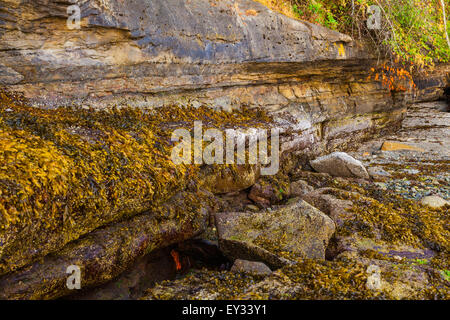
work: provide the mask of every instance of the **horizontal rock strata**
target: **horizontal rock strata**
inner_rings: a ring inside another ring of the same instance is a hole
[[[37,1],[32,3],[16,0],[2,0],[0,8],[4,14],[0,19],[0,66],[3,70],[0,81],[11,89],[23,92],[37,104],[54,105],[73,103],[100,107],[113,104],[152,107],[170,103],[205,103],[228,110],[245,105],[262,107],[279,116],[281,126],[288,127],[292,132],[283,139],[283,150],[304,149],[308,147],[334,149],[344,144],[351,144],[347,136],[352,133],[354,140],[364,138],[365,134],[397,123],[401,120],[405,104],[411,98],[403,92],[392,92],[382,86],[381,81],[367,80],[367,70],[372,61],[370,55],[349,37],[310,23],[294,20],[273,12],[256,2],[248,0],[226,1],[138,1],[79,1],[82,15],[81,29],[67,29],[67,4],[59,1]]]

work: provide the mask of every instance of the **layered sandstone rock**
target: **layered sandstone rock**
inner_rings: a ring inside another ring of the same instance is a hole
[[[415,81],[417,86],[417,90],[415,100],[417,102],[429,102],[433,101],[449,99],[450,93],[449,89],[450,85],[450,64],[440,64],[432,71],[416,76]]]
[[[114,104],[129,104],[142,107],[150,107],[171,103],[181,104],[202,102],[229,110],[244,105],[264,107],[279,116],[280,125],[290,129],[283,141],[283,151],[308,148],[306,147],[337,149],[389,124],[397,123],[401,119],[405,102],[405,93],[391,92],[378,82],[366,79],[371,57],[347,36],[310,23],[293,20],[270,10],[258,3],[250,0],[222,1],[201,0],[193,1],[79,1],[82,17],[81,29],[68,30],[66,10],[70,2],[1,0],[0,7],[3,14],[0,18],[0,81],[13,90],[22,91],[37,104],[54,105],[75,102],[82,105],[104,106]],[[353,134],[353,141],[348,139],[348,134]]]

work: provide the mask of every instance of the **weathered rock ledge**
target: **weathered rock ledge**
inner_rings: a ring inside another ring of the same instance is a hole
[[[66,11],[68,4],[60,1],[37,1],[1,0],[0,5],[0,67],[2,71],[0,82],[12,90],[22,92],[36,104],[47,106],[74,103],[100,107],[113,104],[152,107],[168,104],[205,103],[228,110],[244,105],[261,107],[278,115],[281,124],[292,131],[283,143],[283,150],[303,149],[314,146],[317,150],[322,141],[329,149],[348,141],[347,134],[354,134],[355,140],[365,133],[398,123],[410,98],[405,92],[393,92],[382,86],[381,81],[368,80],[368,70],[373,61],[370,54],[347,36],[310,23],[294,20],[273,12],[260,4],[251,0],[219,1],[130,1],[80,1],[82,20],[81,29],[69,30],[66,25]]]

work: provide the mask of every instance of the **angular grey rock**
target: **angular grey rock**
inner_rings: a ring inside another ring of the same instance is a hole
[[[261,262],[252,261],[237,259],[234,263],[231,269],[232,272],[240,272],[253,274],[258,275],[270,275],[272,272],[270,268],[265,264]]]
[[[331,219],[319,210],[302,200],[296,203],[270,211],[266,211],[255,213],[216,213],[216,223],[219,239],[219,246],[225,255],[231,259],[241,259],[264,262],[272,269],[278,268],[289,263],[298,258],[324,259],[328,242],[335,230],[335,224]]]
[[[342,177],[353,177],[358,178],[369,179],[369,175],[363,164],[346,153],[342,152],[335,152],[330,154],[316,159],[310,162],[311,166],[318,172],[327,173],[333,176]]]

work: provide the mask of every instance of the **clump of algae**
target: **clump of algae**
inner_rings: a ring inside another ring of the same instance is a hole
[[[95,229],[112,222],[119,221],[148,210],[159,212],[160,206],[178,192],[184,190],[189,182],[196,181],[199,165],[175,165],[170,158],[173,144],[170,140],[172,131],[180,127],[190,129],[196,120],[202,121],[205,127],[225,128],[261,126],[271,120],[263,111],[243,109],[232,113],[214,110],[205,106],[199,108],[171,106],[145,111],[131,108],[113,108],[106,110],[93,110],[75,107],[62,107],[51,110],[31,107],[19,96],[0,90],[0,203],[0,241],[3,245],[0,252],[0,274],[16,269],[38,257],[60,248],[65,244]]]
[[[235,299],[239,293],[241,293],[251,285],[255,284],[263,277],[240,273],[235,273],[227,271],[212,271],[205,269],[201,270],[194,270],[181,279],[170,281],[163,281],[153,288],[148,290],[143,299],[162,300],[174,300],[172,299],[182,300],[186,299],[195,300],[209,298],[221,300]]]
[[[180,279],[161,282],[156,287],[149,289],[143,299],[180,300],[190,299],[261,300],[303,300],[307,299],[322,300],[353,300],[396,299],[388,287],[377,290],[372,290],[367,288],[368,275],[367,270],[367,264],[346,259],[335,261],[326,261],[306,259],[298,259],[295,264],[286,266],[265,277],[227,271],[194,270],[188,275]],[[438,273],[435,272],[429,276],[432,286],[419,290],[410,296],[411,299],[449,299],[448,286],[443,283]],[[383,280],[388,282],[398,280],[398,276],[392,271],[385,270],[382,275]]]
[[[292,300],[299,299],[375,299],[387,298],[385,294],[367,290],[365,286],[367,281],[366,266],[350,262],[331,262],[305,259],[297,261],[295,265],[286,266],[266,278],[242,273],[235,273],[227,271],[217,272],[205,270],[195,271],[182,279],[171,281],[164,281],[148,291],[145,299],[202,299],[205,295],[215,299],[288,299]]]
[[[349,210],[355,213],[355,218],[348,221],[336,231],[338,235],[348,235],[354,232],[358,232],[363,236],[371,238],[378,236],[383,240],[390,243],[406,244],[418,247],[425,247],[440,252],[448,252],[450,245],[450,231],[448,227],[448,207],[434,209],[423,205],[413,200],[407,199],[393,192],[382,190],[375,185],[368,184],[363,187],[353,183],[333,180],[330,185],[344,190],[333,195],[340,199],[353,201],[353,207]]]

